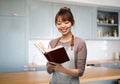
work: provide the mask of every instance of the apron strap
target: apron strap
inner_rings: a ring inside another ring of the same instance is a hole
[[[53,48],[55,48],[58,44],[61,38],[61,36],[57,41]]]
[[[70,46],[71,46],[71,50],[73,50],[74,42],[74,35],[72,35]],[[54,44],[54,49],[58,44],[59,42],[62,37],[60,37],[57,41],[55,45]]]

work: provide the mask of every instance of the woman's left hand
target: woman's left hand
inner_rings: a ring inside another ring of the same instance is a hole
[[[63,72],[64,68],[61,64],[56,63],[52,62],[49,63],[55,66],[53,67],[54,71],[56,71]]]

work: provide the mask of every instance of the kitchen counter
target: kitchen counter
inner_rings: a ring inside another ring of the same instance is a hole
[[[116,69],[101,67],[94,67],[90,68],[86,68],[84,75],[80,78],[80,82],[89,82],[102,81],[107,80],[120,79],[120,70]]]
[[[116,63],[120,63],[120,60],[118,59],[119,60],[115,59],[117,60],[110,59],[108,60],[101,60],[97,61],[99,60],[93,61],[87,61],[87,63],[85,64],[89,65],[102,64],[103,64]]]
[[[51,76],[45,71],[35,71],[33,72],[26,72],[10,73],[6,73],[0,74],[0,84],[19,84],[17,83],[22,84],[49,84],[50,78]],[[116,79],[120,79],[120,70],[116,69],[107,68],[101,67],[89,67],[91,68],[86,68],[85,71],[84,75],[80,78],[80,82],[84,83],[85,82],[91,82],[98,81],[109,80]]]
[[[10,73],[6,73],[0,74],[0,84],[49,84],[50,76],[46,71],[34,71],[32,72],[24,72]]]

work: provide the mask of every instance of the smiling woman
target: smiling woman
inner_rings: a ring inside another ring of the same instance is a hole
[[[61,64],[53,62],[48,62],[47,65],[47,69],[48,73],[52,74],[52,78],[50,82],[50,84],[80,84],[79,80],[79,76],[80,77],[83,75],[85,67],[87,53],[86,44],[84,40],[78,37],[74,36],[71,30],[74,25],[74,18],[72,14],[71,9],[67,7],[62,7],[64,8],[60,8],[60,9],[56,15],[55,18],[55,24],[57,28],[61,35],[62,36],[51,40],[49,44],[51,48],[54,48],[60,45],[64,46],[69,58],[70,58],[70,61],[68,61],[64,63]],[[61,57],[62,59],[62,56]]]

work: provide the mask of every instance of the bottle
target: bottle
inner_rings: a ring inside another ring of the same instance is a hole
[[[117,37],[117,30],[115,29],[113,33],[114,37]]]
[[[113,24],[114,24],[114,16],[111,16],[110,19],[110,23]]]
[[[99,31],[99,37],[103,37],[103,32],[101,31]]]

